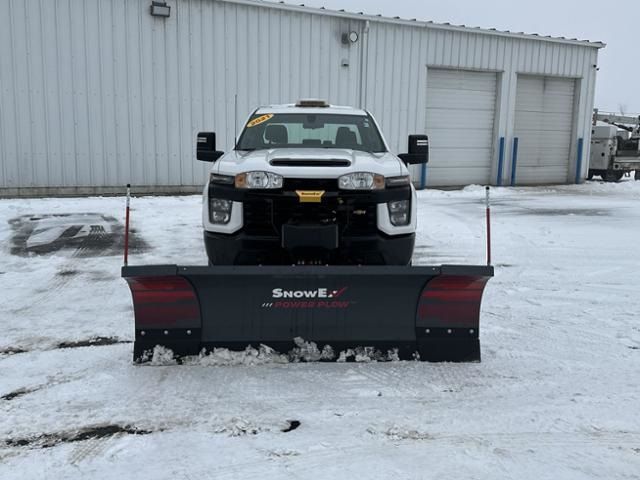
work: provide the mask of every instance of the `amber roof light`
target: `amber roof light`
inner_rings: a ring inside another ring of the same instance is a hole
[[[296,103],[296,107],[318,107],[325,108],[330,106],[326,101],[317,99],[303,99],[305,100],[300,100]]]

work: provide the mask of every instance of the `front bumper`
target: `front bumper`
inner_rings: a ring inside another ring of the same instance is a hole
[[[407,265],[411,262],[415,241],[415,234],[392,236],[381,233],[363,236],[341,238],[337,249],[329,250],[317,248],[290,250],[282,248],[281,236],[259,236],[249,235],[243,231],[228,235],[204,231],[205,245],[210,264],[219,265],[279,265],[296,263],[301,260],[310,261],[318,260],[333,265],[347,264],[376,265]]]
[[[636,157],[628,158],[620,157],[616,159],[613,164],[613,169],[617,171],[623,171],[628,172],[638,170],[640,169],[640,156]]]
[[[204,230],[214,233],[231,234],[243,231],[252,236],[280,236],[282,225],[289,224],[298,225],[305,224],[338,225],[341,236],[365,236],[381,232],[391,236],[412,234],[416,231],[417,199],[413,186],[391,188],[379,191],[345,191],[337,190],[337,180],[295,179],[286,179],[284,188],[279,190],[242,190],[227,186],[208,183],[203,193],[203,200],[202,218]],[[230,221],[226,224],[214,224],[209,219],[209,200],[215,198],[233,201]],[[391,225],[387,204],[397,200],[411,200],[410,223],[403,226]],[[297,190],[316,191],[324,191],[321,203],[303,203],[298,200]]]

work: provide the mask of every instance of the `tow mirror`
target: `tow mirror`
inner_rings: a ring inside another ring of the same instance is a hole
[[[427,135],[409,135],[408,140],[408,153],[397,155],[406,165],[423,164],[428,163],[429,157],[429,140]]]
[[[196,156],[199,161],[214,162],[224,154],[224,152],[216,150],[216,136],[214,132],[199,132],[197,136],[197,147]]]

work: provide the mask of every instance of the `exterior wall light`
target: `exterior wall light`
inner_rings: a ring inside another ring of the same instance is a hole
[[[171,7],[164,2],[152,1],[150,8],[150,12],[152,16],[163,17],[170,17],[170,13]]]
[[[343,44],[347,45],[350,43],[354,43],[358,41],[359,37],[358,33],[356,31],[352,31],[348,33],[343,33],[341,39]]]

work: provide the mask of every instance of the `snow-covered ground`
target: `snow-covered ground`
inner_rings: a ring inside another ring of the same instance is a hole
[[[85,479],[362,478],[373,479],[472,478],[567,479],[640,477],[640,259],[640,181],[615,184],[589,183],[581,186],[493,189],[493,254],[497,276],[487,284],[481,319],[482,364],[431,364],[414,362],[230,365],[136,366],[131,363],[133,314],[129,290],[119,275],[121,256],[93,256],[68,250],[28,256],[11,254],[12,218],[31,215],[91,212],[122,219],[123,198],[0,200],[0,479]],[[420,229],[414,264],[484,262],[484,190],[478,186],[458,191],[420,191]],[[131,222],[150,248],[132,256],[132,263],[202,264],[206,261],[201,241],[199,197],[134,198]],[[73,343],[97,339],[103,345],[83,347]]]

